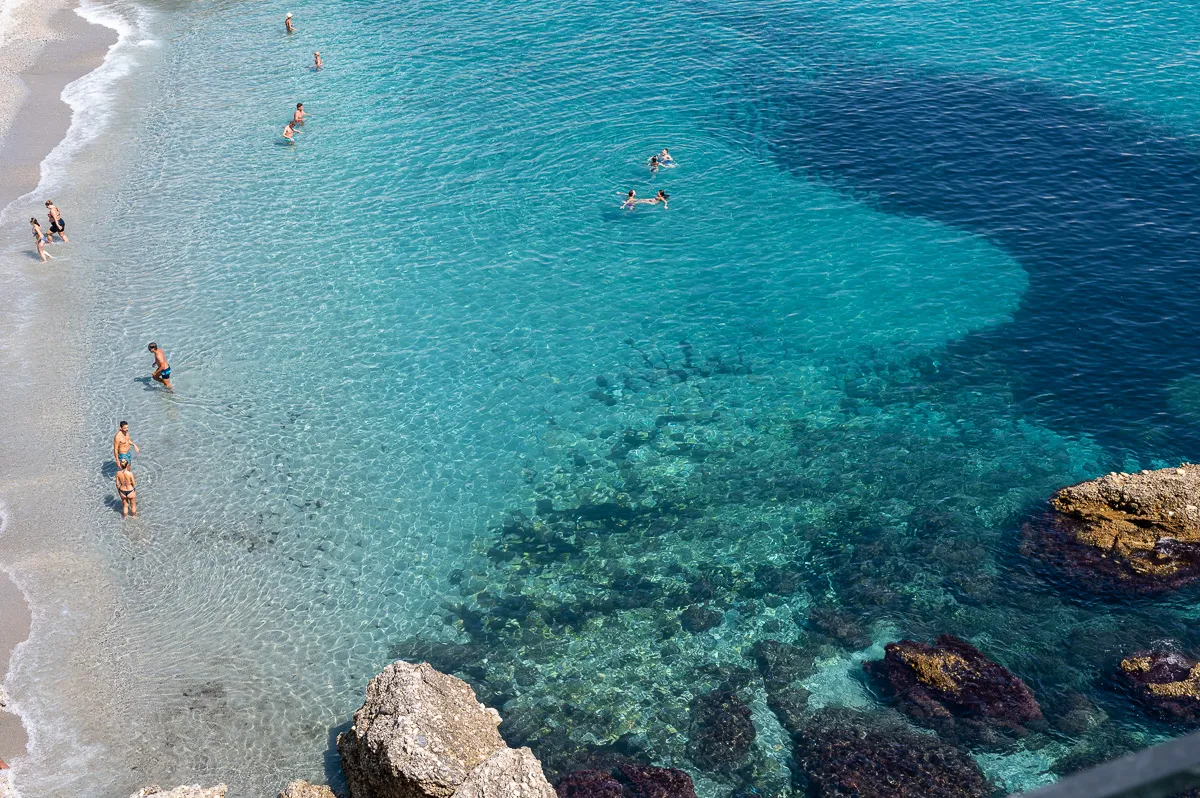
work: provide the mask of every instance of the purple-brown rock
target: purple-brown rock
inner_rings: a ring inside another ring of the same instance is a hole
[[[900,710],[922,724],[934,728],[947,737],[961,736],[971,743],[992,742],[993,735],[987,727],[1023,734],[1027,723],[1042,719],[1042,712],[1032,692],[1024,682],[965,641],[950,635],[942,635],[932,647],[916,641],[904,640],[886,645],[884,659],[865,663],[864,668],[879,684]]]
[[[690,776],[683,770],[627,764],[621,766],[621,772],[633,788],[639,798],[696,798],[694,784]]]
[[[839,708],[827,708],[818,712],[797,738],[796,759],[806,774],[812,798],[986,798],[993,795],[993,789],[971,757],[931,736],[913,731],[897,718],[879,713],[867,714]]]
[[[705,771],[728,774],[746,762],[755,739],[756,733],[749,708],[732,690],[716,690],[694,698],[691,704],[692,723],[689,733],[688,756],[695,764]]]
[[[1121,674],[1141,701],[1166,718],[1191,722],[1200,721],[1200,662],[1177,652],[1164,650],[1139,651],[1120,663]]]
[[[623,798],[624,794],[623,786],[609,771],[601,770],[581,770],[571,772],[562,778],[554,787],[558,798]]]

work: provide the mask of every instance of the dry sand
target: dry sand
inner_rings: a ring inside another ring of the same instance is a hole
[[[0,210],[38,185],[41,162],[66,134],[72,111],[60,98],[64,86],[99,66],[109,48],[117,39],[114,31],[88,23],[75,13],[76,0],[24,0],[11,6],[0,0],[4,10],[0,15]],[[31,615],[21,592],[6,575],[0,573],[0,669],[6,670],[14,649],[29,633]],[[11,760],[25,752],[26,736],[17,716],[0,711],[0,760]]]

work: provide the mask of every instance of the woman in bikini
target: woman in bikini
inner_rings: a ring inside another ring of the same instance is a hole
[[[123,518],[137,515],[136,496],[136,479],[131,469],[131,461],[122,461],[115,477],[115,484],[122,501],[122,512]]]
[[[45,247],[45,235],[36,218],[37,217],[31,217],[30,221],[35,239],[36,248],[38,254],[41,258],[42,262],[45,262],[53,257],[46,252]]]

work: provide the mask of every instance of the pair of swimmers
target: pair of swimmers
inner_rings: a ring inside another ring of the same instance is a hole
[[[304,124],[306,116],[302,103],[297,103],[295,112],[292,118],[285,127],[282,136],[290,145],[295,143],[294,136],[298,127]]]
[[[45,249],[45,244],[51,243],[53,235],[57,234],[63,243],[69,243],[65,230],[65,222],[59,210],[50,199],[45,204],[49,226],[49,232],[44,232],[36,217],[31,217],[30,221],[35,241],[37,252],[43,263],[52,258]]]
[[[121,421],[113,442],[113,454],[118,468],[114,481],[122,502],[122,511],[123,519],[130,515],[137,516],[136,478],[131,469],[132,454],[136,452],[140,454],[140,449],[131,438],[127,421]]]
[[[668,203],[669,195],[660,188],[653,198],[636,198],[636,191],[631,189],[627,194],[621,208],[625,210],[633,210],[636,205],[640,204],[655,205],[661,203],[665,210],[669,208]]]
[[[673,158],[669,153],[668,149],[664,147],[661,152],[651,156],[648,162],[649,169],[652,173],[656,173],[660,167],[672,168],[677,165]]]

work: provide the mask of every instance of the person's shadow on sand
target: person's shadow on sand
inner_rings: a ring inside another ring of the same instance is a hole
[[[110,460],[105,460],[101,466],[101,475],[110,480],[114,479],[118,469],[116,463]]]
[[[109,494],[104,497],[104,504],[108,506],[113,511],[118,514],[122,513],[123,508],[121,500],[112,494]]]
[[[156,384],[152,377],[148,376],[139,377],[133,378],[133,381],[143,384],[145,386],[145,390],[149,391],[156,390]]]

